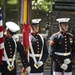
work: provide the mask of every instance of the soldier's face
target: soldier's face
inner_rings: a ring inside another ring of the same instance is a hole
[[[12,36],[9,32],[7,28],[6,27],[4,34],[5,35],[7,35],[5,36],[11,38]]]
[[[33,24],[31,28],[32,32],[34,32],[38,33],[39,31],[39,26],[37,25],[34,26]]]
[[[63,31],[68,31],[68,24],[61,24],[63,29],[65,30]]]

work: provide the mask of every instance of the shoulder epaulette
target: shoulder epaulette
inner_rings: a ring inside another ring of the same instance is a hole
[[[57,33],[52,34],[55,36],[59,34],[61,32],[57,32]]]
[[[70,36],[74,36],[74,35],[68,32],[67,34],[72,35]]]

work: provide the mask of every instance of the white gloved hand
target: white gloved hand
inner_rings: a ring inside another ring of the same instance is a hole
[[[71,62],[72,61],[68,58],[67,57],[64,61],[65,64],[70,64]]]
[[[26,74],[30,74],[31,70],[31,67],[29,65],[26,69]]]
[[[42,61],[38,61],[37,66],[38,64],[38,68],[42,66],[43,64],[43,62]]]
[[[19,36],[14,34],[12,37],[15,41],[19,41]]]
[[[38,63],[35,63],[34,66],[37,70],[38,68]]]
[[[0,71],[0,75],[2,74]]]
[[[63,64],[60,66],[62,68],[60,69],[67,70],[68,66],[67,64]]]

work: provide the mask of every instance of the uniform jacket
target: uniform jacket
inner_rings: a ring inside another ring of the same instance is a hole
[[[5,37],[4,40],[4,44],[6,53],[8,57],[9,58],[13,58],[13,56],[15,52],[15,46],[16,48],[16,49],[19,53],[21,60],[22,63],[25,68],[29,66],[29,64],[26,57],[23,46],[22,45],[19,41],[16,41],[16,46],[14,41],[13,38],[11,38]],[[16,75],[16,63],[14,63],[15,68],[11,71],[8,70],[7,67],[8,66],[6,61],[3,60],[2,65],[2,72],[3,74],[1,75],[5,75],[7,72],[7,75]],[[5,56],[4,54],[3,57]],[[16,55],[16,54],[15,53],[15,55]],[[14,60],[14,62],[15,62],[15,61]]]
[[[30,36],[31,41],[34,53],[35,54],[40,54],[42,49],[42,43],[43,45],[41,37],[37,34],[33,34],[33,32]],[[29,61],[31,68],[31,73],[39,73],[43,72],[43,66],[39,67],[41,68],[36,69],[34,66],[34,61],[32,57],[30,55],[29,57]],[[43,49],[42,58],[40,60],[41,61],[44,63],[46,60],[48,56],[48,52],[46,42],[46,41],[43,37],[44,44]],[[40,57],[36,57],[37,63],[39,60],[39,58]],[[31,50],[29,48],[29,53],[31,53]]]
[[[75,37],[71,34],[67,32],[68,33],[58,32],[54,34],[50,37],[50,55],[53,61],[54,61],[53,64],[53,68],[55,71],[62,72],[62,69],[59,67],[64,63],[64,59],[68,58],[72,61],[75,60]],[[61,53],[69,53],[70,51],[71,54],[67,56],[64,55],[62,56],[55,54],[56,52]],[[69,72],[72,71],[72,64],[71,62],[68,66],[68,69],[65,71]]]

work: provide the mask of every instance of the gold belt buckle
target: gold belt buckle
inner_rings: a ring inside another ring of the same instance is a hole
[[[40,57],[40,54],[36,54],[36,57]]]
[[[11,62],[14,60],[11,58],[8,60]]]
[[[66,54],[68,53],[64,53],[64,56],[68,55]]]
[[[10,72],[11,71],[14,69],[14,66],[7,66],[7,68]]]

